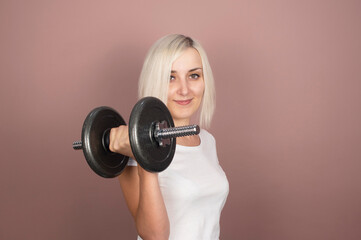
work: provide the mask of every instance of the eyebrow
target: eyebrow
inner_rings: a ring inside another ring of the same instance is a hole
[[[197,70],[203,70],[202,67],[198,67],[196,68],[191,69],[187,72],[191,72]],[[172,70],[171,73],[176,73],[177,71]]]

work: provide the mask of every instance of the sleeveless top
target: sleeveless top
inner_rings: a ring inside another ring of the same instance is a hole
[[[227,198],[229,190],[229,185],[226,176],[224,172],[219,164],[216,149],[216,143],[214,138],[210,133],[202,128],[199,135],[201,140],[200,146],[191,147],[187,146],[177,145],[174,157],[169,167],[162,172],[158,173],[159,183],[170,223],[170,235],[169,239],[174,240],[180,239],[195,240],[218,240],[220,235],[220,215]],[[132,166],[136,166],[136,162],[131,158],[128,165]],[[138,235],[138,240],[141,239]]]

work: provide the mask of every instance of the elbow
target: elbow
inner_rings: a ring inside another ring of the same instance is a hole
[[[161,224],[159,225],[153,226],[150,228],[143,227],[137,226],[137,230],[140,237],[144,240],[168,240],[169,238],[170,233],[169,222],[166,222],[168,223],[162,226]]]
[[[140,239],[147,240],[168,240],[169,238],[169,233],[168,235],[164,234],[150,234],[142,235],[144,234],[140,234],[138,235],[142,238]]]

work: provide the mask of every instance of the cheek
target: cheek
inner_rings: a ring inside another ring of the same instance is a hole
[[[193,90],[194,94],[198,96],[199,97],[203,97],[204,92],[205,88],[205,86],[204,81],[198,83],[194,86]]]
[[[168,99],[171,99],[173,95],[174,95],[176,90],[175,89],[175,88],[170,85],[168,89]]]

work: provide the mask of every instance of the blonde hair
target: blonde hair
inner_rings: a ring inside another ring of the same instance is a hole
[[[172,64],[187,48],[193,48],[197,50],[201,58],[203,67],[203,75],[205,83],[205,88],[200,110],[200,126],[206,128],[210,126],[210,125],[215,108],[215,87],[213,75],[207,56],[203,48],[197,41],[183,35],[177,34],[171,34],[159,39],[150,49],[145,59],[139,80],[138,96],[141,98],[149,96],[157,97],[167,105],[167,98]]]

